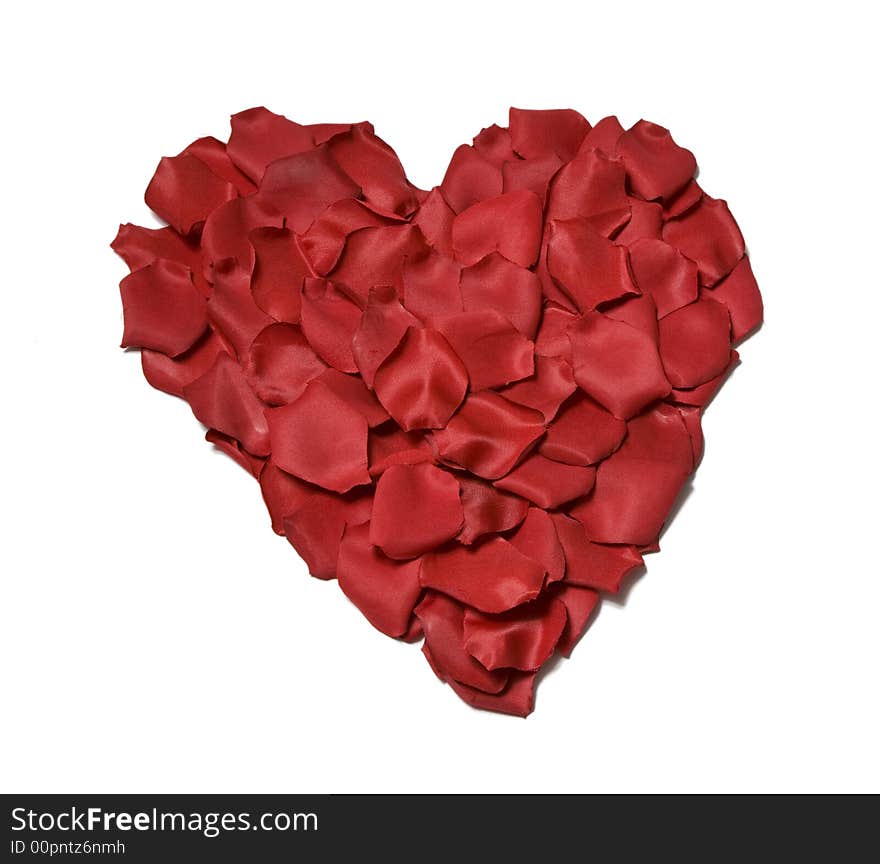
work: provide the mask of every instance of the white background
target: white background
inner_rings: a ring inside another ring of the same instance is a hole
[[[878,790],[880,575],[877,564],[878,127],[876,47],[865,4],[498,3],[151,3],[15,3],[4,23],[2,155],[2,586],[2,791],[535,791]],[[729,201],[746,237],[765,299],[767,322],[705,418],[707,449],[694,490],[624,603],[608,602],[574,655],[542,680],[535,713],[525,721],[470,710],[434,678],[418,649],[378,635],[334,585],[311,580],[290,546],[271,532],[256,482],[209,446],[185,403],[148,388],[135,353],[122,353],[118,281],[127,271],[107,247],[120,221],[153,224],[141,196],[158,159],[206,133],[226,138],[228,114],[259,103],[302,122],[371,120],[423,188],[439,183],[452,150],[491,122],[505,125],[507,107],[575,107],[593,121],[615,112],[627,126],[643,116],[661,123],[698,156],[704,188]]]

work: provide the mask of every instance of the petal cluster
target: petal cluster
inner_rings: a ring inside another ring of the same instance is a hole
[[[441,185],[427,192],[412,186],[395,154],[368,123],[301,125],[259,107],[234,115],[228,143],[207,137],[160,161],[145,200],[168,225],[158,230],[123,224],[112,245],[132,271],[121,283],[125,346],[140,348],[144,375],[154,387],[187,400],[212,441],[258,479],[275,531],[286,536],[318,579],[334,579],[374,627],[394,638],[423,642],[423,652],[437,676],[474,707],[525,716],[532,710],[537,673],[554,654],[568,656],[605,595],[615,593],[646,552],[657,550],[661,530],[702,453],[701,413],[739,357],[734,347],[760,325],[764,311],[740,232],[724,201],[707,196],[695,181],[696,161],[663,127],[642,120],[626,131],[613,116],[593,125],[574,110],[511,110],[509,128],[491,126],[455,151]]]

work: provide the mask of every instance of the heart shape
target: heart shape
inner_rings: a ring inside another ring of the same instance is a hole
[[[112,245],[132,270],[120,285],[124,314],[123,346],[141,348],[144,375],[153,386],[187,400],[212,441],[258,479],[275,531],[286,536],[319,579],[335,578],[375,628],[394,638],[418,640],[435,674],[472,706],[524,716],[532,711],[536,673],[553,654],[569,655],[604,592],[615,592],[648,551],[657,551],[660,530],[702,453],[701,413],[739,358],[734,347],[762,321],[762,303],[739,230],[725,203],[705,195],[694,178],[696,161],[664,128],[642,120],[626,132],[613,116],[592,126],[574,110],[511,111],[509,128],[489,127],[454,153],[441,185],[426,193],[410,185],[396,156],[367,123],[301,125],[258,107],[233,116],[229,144],[203,137],[158,165],[145,201],[169,226],[157,230],[123,224]]]

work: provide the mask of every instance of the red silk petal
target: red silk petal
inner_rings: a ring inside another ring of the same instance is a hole
[[[640,240],[629,247],[630,260],[635,280],[640,290],[651,295],[657,307],[657,316],[661,318],[697,299],[698,292],[697,269],[695,264],[666,243],[660,240]]]
[[[603,306],[602,313],[613,320],[621,321],[645,333],[656,345],[659,337],[657,307],[649,293],[636,296],[630,296]]]
[[[758,328],[763,320],[763,301],[752,271],[748,257],[744,256],[729,275],[713,287],[707,296],[724,304],[730,313],[733,340],[736,344],[744,339]]]
[[[600,595],[596,590],[567,583],[563,583],[553,587],[553,596],[564,604],[567,614],[566,625],[556,647],[557,652],[568,658],[575,645],[586,629],[595,609],[599,605]]]
[[[496,311],[486,309],[479,311],[459,313],[434,320],[436,328],[448,341],[466,368],[472,391],[501,386],[531,376],[534,370],[534,346],[504,317]]]
[[[182,237],[170,228],[150,229],[130,224],[120,224],[117,234],[110,246],[125,262],[132,272],[153,263],[159,258],[167,259],[187,266],[192,270],[196,285],[206,297],[211,291],[201,276],[201,259],[198,246],[194,245],[194,241]]]
[[[260,107],[256,107],[233,115],[231,119],[231,133],[227,149],[230,159],[254,182],[260,182],[267,165],[277,159],[311,149],[314,145],[314,139],[310,129]]]
[[[543,416],[539,412],[513,403],[492,391],[482,391],[468,396],[460,409],[443,430],[435,433],[434,438],[438,453],[444,460],[463,467],[483,478],[494,480],[509,472],[529,448],[545,431]]]
[[[284,534],[284,519],[294,513],[304,502],[318,491],[316,487],[280,469],[270,457],[265,463],[259,476],[259,480],[264,501],[269,512],[273,530],[280,535]]]
[[[218,177],[231,183],[241,196],[247,196],[256,191],[256,187],[247,176],[238,169],[228,155],[227,146],[216,138],[206,136],[196,140],[186,147],[179,155],[188,155],[193,156],[200,160]]]
[[[369,471],[372,477],[378,477],[394,464],[415,464],[426,461],[434,462],[433,452],[422,432],[405,432],[395,425],[370,430],[368,445]]]
[[[274,406],[286,404],[295,400],[301,395],[308,383],[327,369],[326,364],[317,356],[298,326],[290,324],[277,323],[270,325],[261,331],[251,344],[246,357],[245,373],[256,394],[269,405]]]
[[[554,306],[546,306],[544,311],[536,339],[535,348],[536,355],[566,358],[570,363],[571,353],[571,344],[568,334],[568,329],[579,320],[578,316],[567,310]]]
[[[361,309],[338,287],[328,280],[308,278],[304,282],[301,313],[303,333],[311,346],[322,360],[342,372],[357,372],[357,367],[352,352],[351,342],[361,322]]]
[[[537,597],[543,585],[545,573],[544,566],[521,554],[510,542],[498,537],[493,537],[471,546],[455,545],[442,552],[430,552],[423,557],[420,578],[422,586],[439,591],[483,612],[496,613],[505,611]]]
[[[561,357],[552,357],[536,356],[534,362],[534,374],[504,389],[502,395],[510,401],[540,411],[548,423],[553,420],[562,403],[566,401],[577,388],[571,367],[568,362]]]
[[[625,131],[616,116],[608,116],[596,123],[584,139],[580,148],[580,153],[590,149],[595,149],[607,156],[613,156],[616,152],[618,140]]]
[[[204,162],[192,155],[181,155],[174,157],[163,157],[146,191],[145,202],[154,212],[181,234],[187,235],[198,225],[202,224],[211,212],[224,203],[239,196],[236,187],[215,174]]]
[[[412,261],[406,260],[403,271],[404,303],[408,311],[425,321],[441,316],[463,311],[463,305],[459,286],[461,269],[456,262],[439,254],[431,254]]]
[[[598,402],[618,417],[625,419],[632,416],[650,403],[667,395],[671,388],[663,369],[656,343],[640,330],[599,313],[590,313],[568,331],[572,345],[574,375],[578,385]]]
[[[528,339],[534,338],[540,318],[542,299],[540,282],[535,274],[529,270],[512,263],[497,253],[492,253],[474,265],[462,270],[460,287],[464,308],[468,312],[489,310],[498,312],[505,317]]]
[[[526,190],[520,190],[478,202],[460,213],[454,220],[452,234],[456,258],[464,267],[476,264],[479,260],[496,251],[514,263],[527,268],[535,263],[540,249],[543,217],[542,203],[534,193]]]
[[[506,685],[502,691],[496,694],[491,694],[462,684],[454,680],[448,682],[450,686],[461,699],[472,707],[520,717],[527,717],[534,710],[534,694],[536,673],[511,672]]]
[[[551,656],[558,641],[564,630],[567,619],[566,607],[560,601],[550,597],[544,597],[499,615],[488,615],[472,610],[466,610],[464,617],[465,649],[490,671],[501,668],[511,668],[523,671],[535,671]]]
[[[662,238],[696,263],[699,269],[701,284],[711,287],[731,272],[745,253],[745,245],[738,226],[729,211],[726,202],[706,197],[702,198],[699,204],[680,217],[665,223]]]
[[[473,147],[477,152],[493,165],[503,167],[504,163],[518,159],[513,149],[510,132],[506,129],[494,124],[484,129],[473,139]]]
[[[206,433],[205,437],[208,442],[213,444],[216,448],[227,455],[254,477],[259,477],[265,459],[249,453],[243,448],[237,440],[216,430],[210,429]]]
[[[630,220],[615,237],[615,241],[619,244],[630,246],[638,241],[643,239],[660,240],[662,236],[663,220],[663,210],[659,204],[630,198]]]
[[[547,220],[568,220],[583,217],[594,217],[604,213],[630,209],[630,200],[626,193],[626,172],[619,162],[607,158],[592,148],[582,152],[559,171],[553,182],[547,209]]]
[[[214,284],[212,294],[208,301],[207,310],[209,322],[216,332],[226,340],[240,361],[244,361],[251,345],[260,332],[273,323],[273,319],[258,308],[253,301],[249,273],[233,262],[228,261],[214,272]]]
[[[499,693],[505,686],[509,677],[505,671],[489,672],[464,649],[464,610],[458,603],[442,594],[429,591],[415,609],[415,614],[422,623],[425,636],[424,653],[442,681],[451,679],[483,693]]]
[[[371,289],[368,302],[352,340],[352,353],[360,374],[367,386],[372,387],[376,372],[381,364],[397,347],[409,327],[419,325],[419,321],[401,305],[394,290],[384,285]]]
[[[644,562],[636,547],[630,545],[604,545],[591,541],[583,526],[577,521],[563,514],[553,514],[552,518],[565,554],[566,564],[565,582],[607,592],[616,593],[626,575]]]
[[[663,218],[668,220],[676,218],[682,215],[698,203],[702,198],[704,193],[696,180],[691,180],[685,187],[670,200],[664,202],[663,209]]]
[[[500,166],[492,163],[469,145],[461,145],[454,153],[439,189],[444,199],[455,213],[460,213],[478,202],[496,197],[502,194],[502,176]]]
[[[374,378],[374,388],[377,396],[388,412],[405,431],[421,428],[442,428],[461,403],[467,390],[468,378],[466,369],[445,338],[435,330],[410,328],[396,349],[380,366]]]
[[[211,367],[200,377],[183,388],[183,396],[189,403],[196,417],[207,426],[238,440],[252,454],[260,456],[269,454],[269,432],[264,413],[264,407],[249,385],[239,365],[227,353],[220,353]]]
[[[617,155],[625,166],[632,190],[644,199],[666,199],[672,197],[692,179],[696,169],[696,160],[691,152],[675,144],[668,130],[656,124],[641,120],[620,137],[617,143]]]
[[[566,163],[574,156],[591,127],[585,118],[577,112],[569,109],[535,110],[527,110],[511,108],[509,114],[509,124],[511,143],[514,151],[525,159],[539,157],[552,153]]]
[[[443,255],[452,257],[452,228],[455,212],[446,202],[439,187],[435,187],[428,195],[413,218],[412,223],[418,226],[429,245],[436,251]],[[500,189],[492,194],[500,194]]]
[[[205,373],[214,363],[220,353],[225,353],[225,344],[210,328],[189,350],[173,358],[161,353],[145,349],[141,350],[141,360],[143,373],[150,385],[157,389],[182,398],[184,387]]]
[[[128,275],[120,284],[124,321],[122,347],[140,347],[155,350],[175,358],[191,348],[207,328],[207,314],[205,300],[193,283],[191,270],[186,266],[172,261],[160,259],[153,263]],[[168,309],[173,309],[173,314],[169,316]]]
[[[509,537],[509,542],[524,555],[541,564],[547,573],[546,582],[551,583],[563,579],[565,572],[565,560],[564,553],[551,517],[542,509],[535,507],[529,507],[525,520]]]
[[[576,466],[552,461],[538,452],[529,456],[508,474],[494,483],[500,488],[519,495],[546,509],[556,508],[567,502],[585,495],[593,488],[596,473],[595,468]]]
[[[487,534],[507,531],[519,525],[526,517],[529,507],[528,502],[518,496],[504,492],[485,482],[463,474],[458,479],[460,486],[460,496],[464,519],[462,528],[456,539],[463,544],[470,545],[477,539]]]
[[[559,158],[552,154],[547,156],[524,160],[517,159],[504,163],[502,167],[503,184],[502,191],[506,193],[522,190],[528,190],[534,193],[543,204],[546,200],[551,181],[563,163]]]
[[[681,308],[661,320],[659,324],[659,342],[661,358],[668,378],[673,386],[679,388],[694,387],[705,383],[720,375],[730,362],[730,317],[725,306],[710,299],[702,299]]]
[[[262,228],[251,232],[250,241],[254,248],[255,262],[251,283],[251,288],[254,301],[261,310],[277,321],[299,324],[301,312],[301,294],[304,278],[314,275],[302,254],[295,237],[288,229]]]
[[[263,227],[283,228],[283,216],[275,207],[255,196],[245,198],[236,198],[227,202],[213,211],[206,219],[201,239],[206,278],[211,279],[210,270],[231,258],[248,274],[252,272],[255,260],[254,250],[248,238],[252,230]]]
[[[285,471],[329,490],[341,493],[359,485],[371,483],[367,468],[367,422],[361,413],[331,391],[322,381],[311,381],[297,400],[285,406],[269,409],[266,413],[271,440],[273,460]]]
[[[422,592],[418,577],[419,561],[398,562],[385,557],[370,541],[370,526],[365,524],[346,528],[340,545],[337,566],[337,576],[341,590],[361,611],[374,627],[393,638],[403,636],[408,630],[413,610]]]
[[[390,557],[396,559],[414,558],[442,544],[456,535],[462,527],[463,515],[458,482],[452,474],[433,465],[423,464],[390,466],[378,480],[374,500],[370,530],[370,542]]]
[[[626,424],[581,392],[569,401],[550,427],[539,449],[542,454],[553,460],[574,465],[594,465],[615,451],[626,435]]]
[[[599,304],[638,292],[629,272],[626,249],[616,245],[599,234],[585,219],[574,219],[553,223],[548,250],[548,267],[552,276],[582,312],[589,312]]]
[[[705,407],[713,398],[730,373],[739,364],[739,353],[732,349],[730,362],[720,375],[708,382],[695,388],[685,389],[673,389],[671,396],[676,402],[691,406]]]
[[[342,400],[356,409],[366,420],[370,428],[376,427],[388,421],[390,417],[381,404],[359,376],[346,374],[332,368],[327,368],[316,378]]]

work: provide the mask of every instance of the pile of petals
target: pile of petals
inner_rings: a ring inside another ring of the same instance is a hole
[[[569,655],[604,594],[615,593],[646,552],[656,551],[662,527],[702,452],[701,413],[739,358],[734,347],[762,322],[762,303],[739,230],[724,201],[707,196],[694,179],[696,160],[662,127],[642,120],[626,131],[613,116],[592,125],[574,110],[511,110],[508,129],[492,125],[454,152],[441,185],[427,192],[412,186],[395,154],[368,123],[301,125],[259,107],[232,116],[229,142],[203,137],[160,163],[146,191],[146,203],[168,226],[156,230],[124,224],[112,245],[132,271],[121,283],[125,347],[140,347],[144,375],[152,386],[185,399],[213,442],[258,479],[275,531],[289,539],[316,578],[334,579],[372,625],[390,637],[423,642],[423,652],[436,675],[472,706],[523,716],[532,711],[536,673],[554,654]]]

